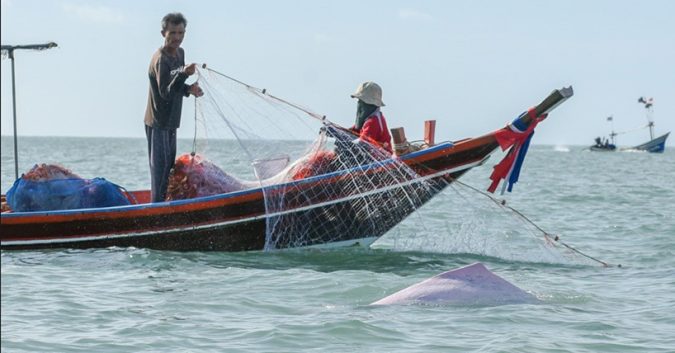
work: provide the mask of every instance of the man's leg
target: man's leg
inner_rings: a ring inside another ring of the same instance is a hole
[[[175,161],[176,147],[176,129],[162,129],[146,127],[146,135],[148,139],[149,146],[151,178],[151,198],[152,202],[165,202],[169,175]]]
[[[152,144],[153,138],[153,128],[149,126],[145,125],[146,138],[148,147],[148,160],[150,169],[151,187],[151,195],[150,202],[155,202],[156,187],[155,182],[155,172],[153,166],[152,156],[153,142]]]

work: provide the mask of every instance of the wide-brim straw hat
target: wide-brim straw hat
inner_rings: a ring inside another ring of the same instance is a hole
[[[363,83],[358,86],[356,92],[350,96],[353,98],[357,98],[368,104],[374,105],[380,107],[386,106],[385,105],[382,100],[382,90],[380,86],[373,82],[369,81]]]

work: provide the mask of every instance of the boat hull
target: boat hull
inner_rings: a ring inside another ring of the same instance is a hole
[[[631,149],[645,151],[653,153],[663,153],[665,149],[665,143],[670,133],[670,132],[649,141],[643,144],[634,147]]]
[[[612,144],[605,146],[600,146],[594,145],[589,147],[590,150],[596,152],[612,152],[616,151],[616,146]]]
[[[131,247],[178,251],[240,251],[263,250],[266,246],[267,220],[277,215],[266,212],[263,189],[252,189],[232,193],[187,200],[93,209],[35,212],[2,213],[1,222],[1,249],[6,250],[25,250],[30,249]],[[366,238],[377,238],[400,222],[471,168],[481,164],[499,146],[491,133],[479,138],[461,141],[455,144],[445,143],[400,158],[419,174],[419,180],[412,180],[411,184],[422,183],[432,186],[432,190],[423,194],[414,206],[400,210],[380,212],[366,219],[355,218],[351,223],[343,222],[339,217],[350,217],[349,211],[357,200],[346,197],[316,201],[317,206],[308,210],[300,207],[284,212],[311,219],[307,240],[299,244],[283,240],[275,243],[275,248],[310,247],[329,243],[346,244]],[[338,174],[300,180],[299,190],[324,187],[327,182],[338,190],[348,187]],[[396,196],[388,194],[396,190],[373,190],[373,196],[385,200]],[[328,233],[332,235],[329,240],[322,236]]]

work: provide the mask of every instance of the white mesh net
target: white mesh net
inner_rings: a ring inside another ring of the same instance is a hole
[[[282,184],[266,187],[265,192],[267,212],[267,248],[278,248],[306,246],[346,241],[371,241],[382,235],[405,218],[441,190],[434,185],[431,179],[425,179],[399,160],[393,158],[386,152],[365,142],[354,142],[354,136],[333,126],[327,126],[308,154],[289,169]],[[330,136],[332,143],[327,142]]]
[[[199,122],[204,125],[203,131],[209,134],[198,143],[200,151],[206,149],[205,141],[211,144],[220,139],[233,139],[237,141],[237,150],[229,153],[244,156],[251,172],[243,177],[253,177],[257,185],[247,182],[240,182],[246,187],[261,187],[264,195],[266,215],[266,250],[362,242],[370,242],[385,233],[438,193],[446,184],[443,175],[424,177],[381,148],[360,140],[351,132],[332,123],[320,115],[270,95],[266,91],[252,87],[212,70],[201,70],[199,81],[206,95],[198,100]]]
[[[341,246],[358,243],[367,244],[387,234],[378,245],[399,250],[453,253],[468,253],[514,260],[552,262],[578,262],[579,254],[564,248],[527,219],[515,217],[507,210],[476,194],[473,189],[453,182],[481,161],[450,169],[434,169],[422,163],[408,164],[410,159],[394,157],[383,149],[358,139],[352,132],[305,108],[288,102],[215,71],[200,70],[199,82],[206,95],[198,100],[198,124],[194,148],[203,154],[216,142],[218,149],[242,158],[228,158],[228,171],[237,171],[237,177],[233,178],[203,160],[198,156],[182,156],[184,164],[221,179],[218,183],[207,184],[215,189],[220,188],[260,189],[264,197],[264,214],[258,215],[265,220],[265,251],[301,247]],[[421,212],[415,212],[451,184],[454,190],[433,201],[442,203]],[[424,219],[446,219],[443,229],[426,227]],[[210,149],[209,156],[218,155]],[[182,173],[175,178],[183,181]]]

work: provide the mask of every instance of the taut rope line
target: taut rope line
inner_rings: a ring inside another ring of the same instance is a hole
[[[501,207],[508,209],[533,226],[540,231],[548,241],[558,242],[566,248],[586,258],[599,263],[605,267],[611,267],[613,266],[604,261],[598,259],[592,256],[586,254],[562,241],[558,235],[551,234],[547,232],[532,221],[527,217],[517,210],[507,205],[505,200],[501,201],[486,193],[460,181],[454,178],[454,182],[466,187],[488,198],[496,204]],[[616,267],[622,267],[620,264]]]
[[[303,112],[307,114],[311,117],[316,119],[326,124],[334,124],[326,119],[325,115],[321,115],[313,112],[305,108],[298,105],[277,97],[268,93],[266,89],[261,89],[250,85],[218,71],[210,68],[206,64],[202,64],[202,68],[240,84],[253,91],[259,94],[264,95],[284,104],[288,105]]]

